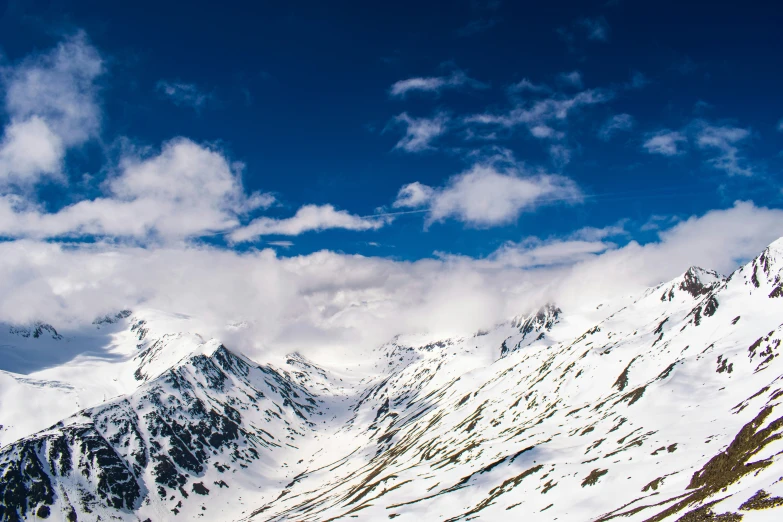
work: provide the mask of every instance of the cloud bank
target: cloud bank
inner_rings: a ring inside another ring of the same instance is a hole
[[[19,322],[45,320],[62,327],[85,325],[97,316],[123,308],[153,308],[200,317],[204,335],[219,335],[254,357],[297,350],[316,358],[327,352],[356,356],[401,333],[426,332],[433,336],[471,334],[478,329],[552,301],[569,312],[673,278],[695,264],[727,273],[783,234],[783,211],[739,202],[732,207],[691,217],[659,232],[657,241],[642,245],[632,242],[620,248],[612,240],[623,236],[623,227],[618,225],[604,229],[582,229],[565,238],[530,238],[504,246],[483,260],[451,256],[410,262],[325,252],[281,259],[271,250],[239,252],[203,246],[144,248],[109,244],[71,245],[22,240],[0,244],[0,321]],[[246,320],[251,335],[232,338],[225,325]]]

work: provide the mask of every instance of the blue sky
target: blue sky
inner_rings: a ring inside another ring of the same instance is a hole
[[[772,2],[561,2],[535,3],[467,0],[450,3],[322,2],[182,3],[10,2],[0,6],[5,152],[0,151],[0,178],[5,206],[0,209],[0,235],[68,242],[118,241],[146,245],[176,241],[199,242],[240,250],[273,246],[282,257],[324,250],[410,260],[448,254],[483,258],[497,254],[506,245],[542,244],[555,238],[592,242],[593,249],[654,240],[660,230],[695,215],[749,201],[757,207],[781,207],[782,74],[779,69],[781,9]]]

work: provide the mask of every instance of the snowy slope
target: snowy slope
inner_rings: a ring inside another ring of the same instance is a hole
[[[141,311],[95,327],[107,341],[93,358],[80,355],[53,368],[0,373],[0,424],[23,425],[23,412],[10,406],[12,395],[38,388],[51,416],[62,411],[58,424],[17,429],[0,443],[0,520],[33,520],[35,516],[79,520],[336,520],[481,520],[640,521],[779,520],[783,514],[783,366],[778,356],[783,335],[783,239],[726,278],[695,266],[679,277],[632,298],[605,304],[589,313],[570,314],[553,303],[469,337],[434,339],[425,336],[400,336],[373,351],[372,368],[361,373],[319,366],[294,353],[279,367],[255,363],[195,331],[195,319]],[[109,376],[79,394],[81,367],[99,364]],[[72,394],[94,402],[73,410]]]

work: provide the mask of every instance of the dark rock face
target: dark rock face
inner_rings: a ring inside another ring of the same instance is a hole
[[[672,301],[675,297],[676,293],[682,291],[694,298],[700,298],[714,290],[723,282],[723,278],[716,272],[693,266],[688,269],[683,275],[679,284],[674,284],[666,288],[661,296],[661,301]]]
[[[62,337],[52,325],[44,323],[38,322],[29,327],[11,326],[9,332],[14,335],[18,335],[25,338],[38,338],[49,335],[56,340],[62,340]]]
[[[136,510],[148,495],[157,495],[161,501],[183,502],[189,490],[198,495],[209,495],[209,490],[201,480],[194,482],[209,467],[247,466],[259,458],[261,450],[284,444],[268,432],[255,427],[259,419],[291,426],[294,418],[306,426],[308,417],[315,409],[311,395],[273,368],[256,366],[221,346],[210,355],[196,355],[139,388],[134,394],[82,412],[40,433],[7,446],[0,453],[0,521],[16,521],[32,515],[76,520],[77,513],[91,512],[99,506],[126,512]],[[145,474],[153,477],[155,484],[145,484]]]
[[[712,284],[706,284],[702,281],[704,273],[714,277],[718,277],[718,274],[701,269],[697,267],[692,267],[683,275],[683,281],[679,284],[679,289],[684,291],[695,297],[707,294],[713,289],[714,285]]]
[[[130,316],[132,313],[131,311],[126,309],[121,311],[114,314],[109,314],[95,319],[92,324],[98,326],[106,324],[114,324]]]
[[[129,510],[135,506],[141,491],[134,475],[125,462],[102,436],[92,426],[76,425],[26,439],[9,446],[0,454],[0,468],[2,472],[0,483],[0,520],[18,520],[39,505],[36,513],[49,513],[49,507],[55,502],[56,482],[63,477],[78,481],[85,489],[85,494],[81,499],[82,507],[88,509],[97,501],[102,505]],[[74,469],[73,462],[83,462],[80,470]]]

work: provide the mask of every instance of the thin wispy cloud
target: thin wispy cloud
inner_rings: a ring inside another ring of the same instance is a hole
[[[546,97],[530,100],[526,99],[517,103],[510,111],[503,113],[483,113],[466,116],[463,121],[468,124],[494,125],[509,128],[521,125],[527,126],[536,137],[550,137],[540,133],[536,134],[532,129],[539,128],[543,125],[550,126],[554,123],[565,121],[571,113],[583,107],[605,103],[614,98],[614,92],[607,89],[589,89],[571,95],[559,93]]]
[[[731,176],[752,176],[755,172],[745,161],[740,152],[738,145],[748,139],[752,133],[747,129],[729,126],[716,126],[704,124],[696,136],[696,144],[699,149],[716,154],[708,159],[708,163],[714,168],[725,172]]]
[[[550,87],[544,84],[536,84],[526,78],[525,78],[510,86],[507,89],[510,94],[522,93],[526,92],[539,93],[548,93],[552,91]]]
[[[406,113],[402,113],[394,118],[390,125],[393,127],[403,127],[405,130],[405,134],[397,143],[394,148],[409,152],[416,153],[434,149],[433,141],[447,131],[448,127],[449,119],[448,115],[442,113],[438,114],[431,118],[415,118],[410,116]]]
[[[565,73],[560,73],[557,78],[560,84],[569,87],[573,87],[581,89],[583,85],[581,73],[578,71],[573,71]]]
[[[554,144],[549,146],[549,154],[553,164],[560,170],[571,162],[572,152],[570,148],[562,144]]]
[[[398,81],[391,86],[389,93],[391,97],[404,98],[410,94],[416,92],[438,94],[444,90],[460,88],[483,89],[488,88],[485,84],[469,77],[464,71],[456,70],[447,76],[427,77],[416,77]]]
[[[653,133],[647,135],[646,139],[643,144],[643,148],[650,154],[656,154],[666,156],[676,156],[684,153],[683,147],[688,141],[685,135],[680,132],[666,129]]]
[[[156,89],[172,101],[175,105],[183,107],[189,107],[198,110],[202,109],[212,98],[212,94],[202,91],[199,87],[192,83],[176,82],[161,80],[156,85]]]
[[[701,119],[695,119],[679,131],[666,129],[653,133],[648,134],[643,146],[648,153],[673,157],[685,154],[686,146],[690,143],[705,155],[705,163],[711,168],[722,171],[731,176],[751,176],[755,174],[755,170],[742,153],[740,148],[751,136],[750,129],[727,125],[717,125]]]
[[[277,247],[286,249],[290,248],[295,244],[291,241],[283,240],[280,240],[276,241],[270,241],[266,242],[266,244]]]
[[[644,74],[638,71],[632,72],[631,79],[624,85],[629,89],[639,89],[643,88],[648,85],[649,85],[650,81]]]
[[[587,227],[577,230],[563,237],[554,237],[543,239],[536,236],[530,236],[518,242],[510,241],[505,243],[488,257],[488,261],[504,266],[522,268],[537,268],[577,264],[617,248],[617,244],[607,240],[614,237],[627,236],[628,232],[620,224],[601,228]]]
[[[556,32],[561,39],[565,42],[570,52],[576,52],[579,48],[579,44],[584,41],[605,42],[609,41],[610,31],[610,27],[605,17],[600,16],[596,17],[587,17],[576,20],[570,25],[557,28]]]
[[[602,15],[598,17],[588,18],[583,18],[577,21],[576,25],[584,31],[585,35],[588,40],[599,41],[606,42],[609,38],[610,28],[608,22]]]
[[[600,127],[598,134],[599,138],[604,141],[609,141],[615,135],[620,132],[630,131],[633,128],[635,123],[634,119],[630,114],[622,113],[623,114],[618,114],[611,117]]]

